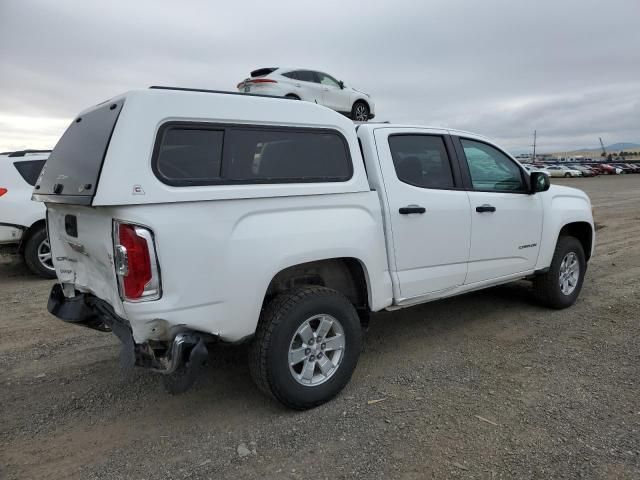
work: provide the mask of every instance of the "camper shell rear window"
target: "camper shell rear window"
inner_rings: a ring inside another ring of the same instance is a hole
[[[96,190],[100,173],[110,140],[120,112],[124,103],[124,99],[104,103],[76,118],[67,129],[56,145],[49,157],[35,186],[34,197],[38,200],[50,202],[86,204],[90,204]]]
[[[46,160],[42,159],[43,160],[27,160],[15,162],[13,164],[16,169],[22,177],[29,185],[34,186],[44,166]]]
[[[335,130],[318,128],[274,127],[183,122],[170,122],[161,126],[157,135],[152,160],[152,168],[158,179],[167,185],[178,186],[234,184],[337,182],[347,181],[352,177],[353,167],[348,144],[344,136]]]

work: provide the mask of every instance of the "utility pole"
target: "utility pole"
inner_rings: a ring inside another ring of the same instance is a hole
[[[533,141],[533,149],[532,162],[535,162],[536,156],[536,144],[537,134],[537,130],[534,130]]]
[[[606,157],[607,153],[601,137],[599,137],[599,141],[601,146],[602,152],[602,157]]]

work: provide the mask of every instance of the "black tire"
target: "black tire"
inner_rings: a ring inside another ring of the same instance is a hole
[[[566,178],[571,177],[571,174],[567,172],[567,173],[564,174],[565,179]]]
[[[361,325],[356,310],[346,297],[337,291],[319,286],[311,286],[294,289],[278,295],[262,312],[256,334],[249,350],[249,364],[252,377],[258,388],[288,407],[300,410],[316,407],[328,401],[340,392],[349,381],[356,366],[361,349],[362,337]],[[320,314],[329,315],[338,320],[344,332],[344,346],[340,363],[335,371],[324,382],[317,385],[303,385],[295,380],[289,365],[289,348],[299,327],[310,318]]]
[[[293,94],[288,94],[284,96],[287,98],[295,100],[302,100],[297,95]]]
[[[574,237],[568,236],[561,236],[558,240],[550,267],[547,273],[537,276],[534,280],[534,290],[536,297],[540,303],[550,308],[559,309],[563,309],[571,306],[576,302],[582,287],[587,267],[584,251],[582,245],[579,240]],[[566,256],[572,252],[576,255],[579,267],[578,280],[573,291],[569,294],[563,293],[560,286],[560,271],[563,260]]]
[[[40,260],[38,256],[38,250],[43,242],[47,241],[47,237],[46,228],[43,226],[30,235],[24,247],[24,259],[27,266],[31,272],[44,278],[51,279],[56,278],[55,269],[46,267]]]
[[[369,106],[365,102],[361,101],[356,101],[353,106],[351,113],[351,119],[355,121],[368,121],[370,112]]]

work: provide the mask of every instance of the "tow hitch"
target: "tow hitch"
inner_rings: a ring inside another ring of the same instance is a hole
[[[188,390],[194,383],[199,373],[206,362],[208,355],[208,351],[204,341],[200,336],[188,333],[186,334],[178,334],[173,341],[171,350],[167,356],[168,365],[166,369],[160,370],[156,370],[164,374],[163,379],[163,384],[166,391],[171,394],[179,394]]]
[[[192,331],[179,333],[168,345],[164,342],[146,342],[141,344],[135,343],[129,322],[117,315],[107,303],[88,293],[79,292],[72,298],[66,298],[60,285],[56,284],[52,289],[48,303],[48,311],[63,321],[104,332],[111,332],[118,337],[121,342],[120,364],[124,370],[137,366],[150,369],[163,375],[163,383],[167,392],[173,394],[183,393],[193,385],[208,356],[208,352],[205,341],[208,337],[204,334]]]

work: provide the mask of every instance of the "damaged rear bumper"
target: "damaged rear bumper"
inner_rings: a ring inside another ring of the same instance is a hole
[[[122,345],[120,359],[122,367],[129,367],[138,366],[151,369],[164,374],[171,374],[185,367],[203,364],[207,356],[207,350],[204,336],[197,332],[185,332],[177,334],[171,342],[157,342],[135,343],[132,333],[130,323],[116,314],[108,303],[88,293],[76,291],[74,297],[65,297],[60,284],[55,284],[51,291],[47,306],[49,312],[61,320],[73,324],[104,332],[111,332],[117,336]]]

